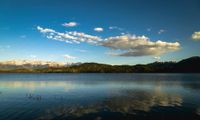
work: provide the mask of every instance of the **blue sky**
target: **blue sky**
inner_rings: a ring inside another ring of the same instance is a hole
[[[193,56],[200,56],[200,14],[200,0],[134,0],[0,0],[0,60],[29,59],[74,62],[97,62],[111,64],[130,64],[149,63],[157,60],[164,61],[178,60]]]

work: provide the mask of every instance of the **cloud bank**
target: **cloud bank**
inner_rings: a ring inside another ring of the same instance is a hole
[[[141,56],[156,55],[160,55],[168,52],[172,52],[178,50],[180,46],[181,45],[177,42],[172,43],[170,42],[164,42],[160,40],[154,41],[156,42],[151,41],[148,37],[144,36],[127,35],[124,35],[120,36],[106,38],[103,42],[102,40],[101,44],[102,45],[109,48],[117,50],[121,50],[123,52],[118,53],[114,53],[111,55],[118,56]]]
[[[110,54],[110,55],[117,56],[124,56],[128,57],[135,56],[151,56],[149,55],[155,56],[159,56],[166,53],[176,51],[180,49],[180,43],[178,42],[167,42],[159,40],[150,40],[148,37],[144,36],[139,36],[127,34],[123,34],[119,36],[110,37],[104,38],[102,38],[98,36],[88,34],[81,32],[73,31],[62,33],[64,32],[58,32],[52,29],[47,28],[43,28],[39,26],[37,28],[39,32],[43,33],[48,39],[50,39],[58,41],[63,41],[61,42],[80,44],[78,43],[84,42],[101,46],[112,49],[118,51]],[[194,35],[194,38],[199,38],[198,34],[200,33],[195,33],[198,35]],[[65,57],[69,58],[71,57],[67,56]]]

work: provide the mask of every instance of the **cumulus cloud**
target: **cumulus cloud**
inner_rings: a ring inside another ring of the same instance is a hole
[[[77,57],[66,54],[64,56],[65,59],[76,59]]]
[[[101,38],[101,37],[88,34],[81,32],[74,31],[64,32],[58,32],[52,29],[47,28],[43,28],[39,26],[36,28],[42,33],[49,39],[69,43],[74,43],[78,44],[79,43],[84,42],[97,45],[106,47],[111,49],[115,51],[110,54],[110,55],[117,56],[148,56],[150,55],[155,56],[159,56],[163,54],[168,52],[172,52],[176,51],[180,49],[180,43],[178,42],[165,42],[160,40],[154,41],[156,40],[151,41],[148,37],[144,36],[139,36],[127,34],[123,34],[119,36],[109,37],[105,38]],[[74,57],[65,56],[68,58],[72,58]]]
[[[200,40],[200,31],[196,32],[195,31],[192,35],[192,39],[195,40]]]
[[[98,32],[102,32],[104,29],[100,27],[96,27],[98,28],[94,28],[94,31]]]
[[[98,43],[96,42],[103,40],[100,37],[91,35],[81,32],[73,31],[62,33],[63,32],[58,32],[52,29],[47,28],[43,28],[39,26],[37,28],[40,32],[45,34],[48,39],[50,39],[64,42],[69,43],[78,43],[82,42],[93,43]]]
[[[112,55],[117,56],[141,56],[156,55],[156,56],[169,52],[175,51],[179,49],[180,45],[178,42],[170,43],[172,42],[164,42],[160,40],[154,41],[156,42],[151,41],[148,37],[144,36],[127,35],[123,35],[123,36],[110,37],[105,39],[105,40],[101,42],[101,46],[102,45],[109,48],[116,50],[121,50],[121,52],[113,53],[112,54]]]
[[[74,27],[78,25],[78,23],[74,22],[71,22],[67,23],[63,23],[62,25],[66,27]]]
[[[72,31],[73,32],[68,32],[69,35],[75,36],[77,41],[86,42],[91,43],[95,43],[102,40],[100,37],[87,34],[82,32]]]

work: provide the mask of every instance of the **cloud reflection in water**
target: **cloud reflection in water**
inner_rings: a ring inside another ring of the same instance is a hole
[[[127,90],[117,91],[122,93],[122,94],[106,98],[101,101],[96,102],[88,103],[84,105],[78,104],[74,105],[70,105],[66,104],[55,108],[46,110],[46,115],[40,117],[39,119],[42,120],[60,118],[68,118],[72,117],[77,118],[84,118],[85,115],[89,115],[91,114],[98,113],[97,114],[103,111],[106,111],[114,113],[120,113],[124,115],[133,115],[137,114],[137,111],[148,112],[154,107],[179,107],[182,105],[183,101],[180,95],[172,94],[170,94],[163,92],[159,89],[156,88],[152,91],[132,90]]]

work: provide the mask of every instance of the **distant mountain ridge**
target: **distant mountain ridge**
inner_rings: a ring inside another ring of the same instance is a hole
[[[67,63],[61,62],[47,61],[31,60],[11,60],[9,61],[4,61],[0,62],[0,70],[6,70],[21,69],[35,69],[48,68],[52,68],[50,67],[55,68],[65,67],[69,66],[81,64],[79,63]]]
[[[22,72],[51,73],[200,73],[200,58],[199,56],[195,56],[190,58],[184,59],[178,62],[156,62],[147,64],[129,65],[113,65],[94,63],[64,63],[44,61],[35,61],[29,62],[31,61],[13,62],[15,61],[0,62],[0,72]]]

